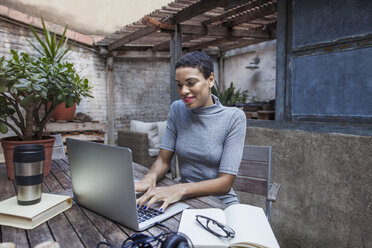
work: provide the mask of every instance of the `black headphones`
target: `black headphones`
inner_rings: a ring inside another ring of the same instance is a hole
[[[122,248],[150,248],[157,247],[161,244],[160,248],[192,248],[189,244],[189,239],[184,235],[180,233],[170,232],[165,232],[155,236],[150,236],[140,233],[134,234],[130,237],[123,243]]]
[[[193,248],[193,245],[190,239],[184,234],[171,231],[169,228],[162,224],[157,222],[156,224],[169,230],[164,232],[156,236],[151,236],[141,233],[136,233],[126,239],[122,244],[121,248],[153,248],[157,247],[164,248]],[[97,244],[97,248],[101,245],[105,245],[110,247],[114,247],[109,244],[105,242],[100,242]]]

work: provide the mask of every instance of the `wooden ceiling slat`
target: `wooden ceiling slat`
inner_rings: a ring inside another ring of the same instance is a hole
[[[171,11],[176,13],[180,11],[181,9],[182,8],[178,8],[170,6],[166,6],[162,8],[165,10]]]
[[[270,39],[262,40],[253,39],[251,40],[239,42],[238,41],[235,45],[223,47],[224,48],[220,48],[220,52],[226,52],[226,51],[239,48],[244,47],[255,44],[265,41],[269,40]]]
[[[219,6],[223,6],[229,3],[232,0],[216,0],[212,1],[208,0],[200,0],[200,1],[183,9],[176,14],[173,19],[173,23],[177,24],[190,19],[196,16],[204,13]]]
[[[202,21],[202,25],[208,25],[218,21],[220,21],[229,17],[233,15],[238,14],[251,9],[271,1],[272,0],[256,0],[258,1],[250,2],[247,4],[222,14],[210,19],[203,22]]]
[[[167,5],[173,8],[177,8],[179,12],[181,9],[182,9],[187,7],[191,5],[190,4],[186,4],[173,2],[171,3],[169,4],[171,5]]]
[[[154,53],[156,51],[166,50],[164,49],[169,49],[170,45],[170,40],[168,40],[156,45],[154,45],[153,49]],[[188,41],[196,39],[201,37],[200,35],[190,34],[185,34],[183,35],[182,36],[182,43],[188,42]]]
[[[277,7],[276,3],[272,3],[270,4],[264,5],[263,7],[257,10],[253,11],[249,11],[245,13],[229,19],[226,23],[227,26],[232,27],[238,25],[242,23],[246,23],[252,21],[256,19],[261,18],[274,13],[277,11]]]
[[[201,44],[190,47],[189,48],[190,51],[198,50],[209,47],[210,46],[217,46],[222,43],[224,43],[228,41],[234,41],[242,38],[238,37],[222,37],[224,38],[220,38],[210,41],[204,42]]]
[[[135,40],[152,33],[156,32],[158,30],[155,28],[149,27],[145,27],[134,32],[129,35],[117,40],[108,46],[109,51],[111,51],[131,41]]]
[[[178,12],[166,9],[162,9],[161,11],[160,9],[160,13],[169,14],[167,15],[172,15]]]

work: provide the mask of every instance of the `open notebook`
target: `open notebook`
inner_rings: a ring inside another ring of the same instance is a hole
[[[236,204],[228,207],[224,210],[214,208],[206,209],[187,209],[183,211],[179,229],[178,231],[187,235],[193,243],[194,247],[216,247],[239,247],[280,248],[269,223],[262,208],[252,206],[243,204]],[[195,220],[195,215],[203,215],[212,218],[231,227],[235,232],[235,237],[229,240],[217,237],[201,227]]]

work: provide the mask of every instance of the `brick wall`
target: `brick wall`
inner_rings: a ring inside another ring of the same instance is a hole
[[[114,60],[114,103],[115,129],[126,127],[130,120],[155,121],[166,120],[170,105],[170,71],[168,62],[153,61],[149,62],[143,61],[126,61]]]

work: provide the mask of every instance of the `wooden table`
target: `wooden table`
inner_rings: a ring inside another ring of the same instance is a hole
[[[101,241],[109,242],[116,247],[120,247],[124,239],[136,232],[126,227],[112,221],[89,210],[83,207],[78,205],[74,202],[71,208],[42,224],[32,230],[26,230],[4,226],[0,226],[1,230],[1,242],[11,242],[16,243],[17,247],[32,247],[45,241],[53,240],[58,242],[63,247],[95,247]],[[45,177],[43,185],[43,192],[61,192],[72,195],[72,187],[69,166],[66,160],[53,160],[51,167],[51,172],[49,176]],[[4,164],[0,164],[0,200],[6,199],[15,195],[15,189],[14,182],[7,179],[6,169]],[[224,209],[226,206],[215,197],[198,197],[200,198],[191,199],[184,201],[193,208],[208,208],[215,207]],[[181,215],[181,213],[161,223],[163,223],[174,231],[177,231]],[[134,164],[134,177],[137,179],[141,178],[148,169],[138,164]],[[145,234],[157,235],[165,229],[155,226],[144,231]],[[175,184],[170,178],[166,177],[158,184],[163,185]]]

